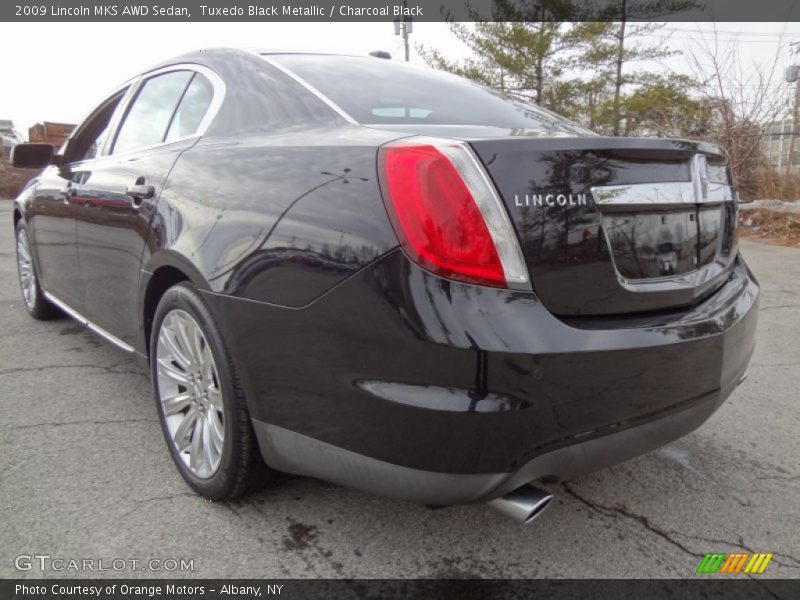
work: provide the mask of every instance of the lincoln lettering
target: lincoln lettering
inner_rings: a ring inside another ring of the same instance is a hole
[[[551,207],[558,206],[562,207],[571,206],[587,206],[587,194],[536,194],[530,195],[526,194],[524,195],[515,195],[515,205],[518,207],[541,207],[546,206]]]
[[[79,17],[86,17],[90,16],[90,9],[85,6],[77,6],[73,7],[52,5],[50,7],[50,16]],[[35,6],[31,7],[25,6],[17,6],[17,15],[44,15],[44,6]]]

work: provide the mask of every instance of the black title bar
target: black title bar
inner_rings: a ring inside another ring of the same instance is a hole
[[[277,598],[312,600],[401,599],[473,600],[546,598],[550,600],[569,598],[611,600],[670,599],[691,600],[695,598],[729,600],[793,600],[800,597],[800,580],[775,580],[750,578],[720,579],[698,577],[690,580],[406,580],[255,579],[235,580],[211,579],[119,579],[32,579],[0,580],[0,597],[4,600],[246,600]]]
[[[194,21],[199,22],[300,22],[304,21],[363,22],[391,21],[400,18],[409,18],[418,21],[618,21],[624,18],[635,21],[708,22],[800,21],[800,2],[795,0],[442,0],[352,0],[344,2],[335,0],[167,0],[118,2],[114,0],[3,0],[0,4],[0,21],[53,22],[85,21],[116,22]]]

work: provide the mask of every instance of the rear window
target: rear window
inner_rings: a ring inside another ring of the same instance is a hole
[[[490,126],[514,129],[531,129],[547,133],[559,133],[585,135],[592,133],[551,112],[534,105],[521,103],[467,79],[439,71],[411,66],[401,62],[365,57],[287,54],[269,56],[313,86],[361,124],[412,124]]]

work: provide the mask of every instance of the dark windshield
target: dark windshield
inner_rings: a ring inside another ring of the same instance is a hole
[[[361,124],[403,124],[488,126],[512,129],[531,130],[545,134],[591,135],[589,131],[555,114],[536,106],[517,102],[467,79],[440,71],[415,67],[395,61],[366,57],[290,54],[269,56],[317,89]]]

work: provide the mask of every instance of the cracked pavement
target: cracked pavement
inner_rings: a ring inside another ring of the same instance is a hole
[[[283,476],[271,486],[235,503],[208,503],[183,484],[169,457],[161,435],[147,375],[135,361],[66,318],[40,323],[27,316],[17,288],[10,203],[0,203],[0,297],[2,312],[0,334],[0,496],[0,577],[74,576],[79,574],[14,570],[13,559],[19,554],[44,554],[66,558],[193,558],[197,577],[691,577],[705,552],[755,551],[776,553],[763,577],[800,577],[800,412],[798,408],[800,349],[800,251],[744,240],[742,250],[763,286],[759,338],[749,377],[715,415],[697,431],[657,451],[570,483],[547,486],[556,496],[549,509],[529,527],[520,526],[481,505],[430,510],[423,506],[376,497],[315,480]],[[159,576],[165,573],[122,571],[108,576]]]

